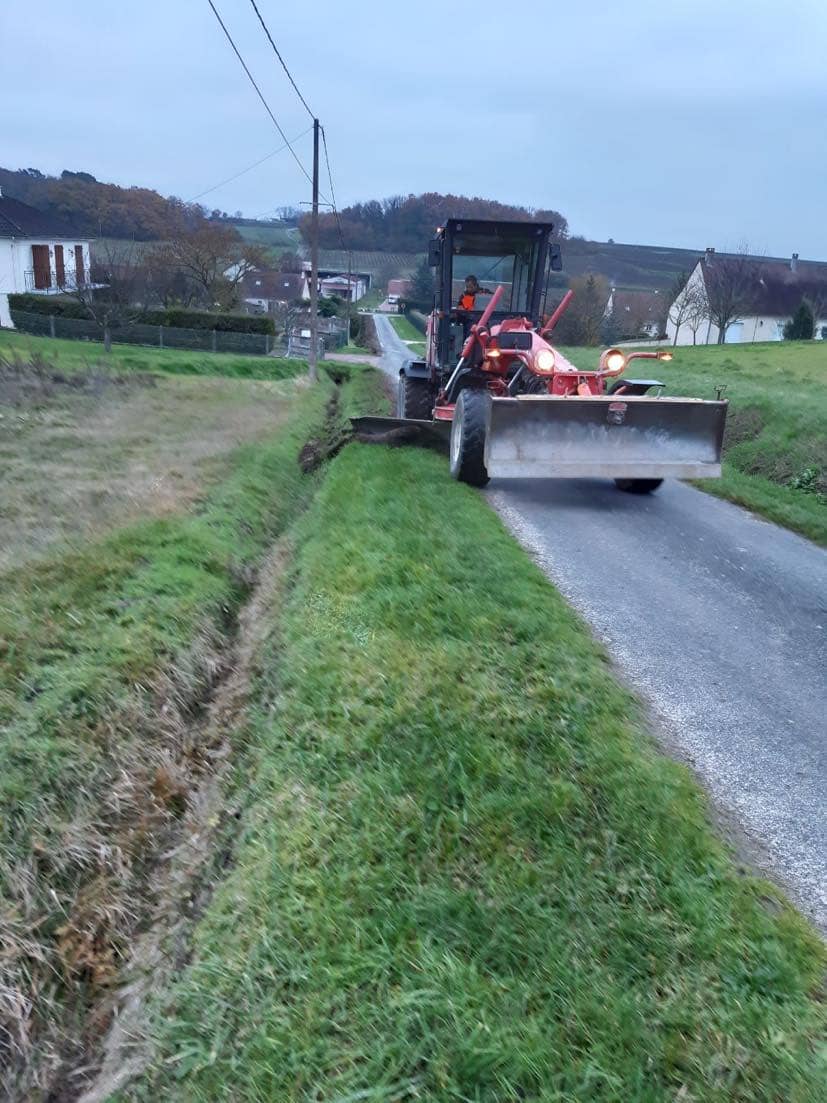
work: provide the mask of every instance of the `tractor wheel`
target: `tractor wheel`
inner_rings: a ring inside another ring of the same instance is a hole
[[[614,479],[617,488],[628,493],[639,494],[648,494],[658,489],[662,483],[663,479],[621,478]]]
[[[461,391],[455,407],[450,436],[450,471],[454,478],[476,487],[483,487],[490,481],[485,465],[485,450],[488,409],[488,398],[485,391],[467,388]]]
[[[431,420],[433,412],[433,392],[429,380],[400,374],[398,383],[397,412],[397,417],[419,420]]]

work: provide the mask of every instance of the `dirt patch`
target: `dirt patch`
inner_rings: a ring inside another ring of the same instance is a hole
[[[4,474],[0,491],[0,572],[63,546],[99,536],[113,526],[144,518],[165,516],[191,506],[225,470],[227,457],[241,444],[269,435],[287,417],[296,385],[290,382],[155,377],[138,373],[118,375],[94,371],[62,374],[49,365],[6,363],[0,372],[0,459]]]
[[[745,441],[755,439],[761,432],[765,424],[764,414],[757,406],[746,406],[742,408],[730,408],[727,415],[723,444],[724,451]]]

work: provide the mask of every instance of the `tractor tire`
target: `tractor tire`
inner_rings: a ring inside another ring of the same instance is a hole
[[[657,490],[661,485],[664,479],[623,478],[617,478],[614,480],[617,488],[625,492],[636,494],[647,494]]]
[[[399,378],[397,400],[397,417],[428,421],[432,420],[434,400],[432,388],[429,380],[400,374]]]
[[[487,406],[489,401],[486,391],[467,388],[461,391],[455,407],[450,439],[450,473],[456,479],[476,487],[483,487],[490,481],[485,465],[485,450],[488,414]]]

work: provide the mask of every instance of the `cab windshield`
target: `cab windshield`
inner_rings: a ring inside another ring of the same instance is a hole
[[[453,303],[457,304],[465,289],[465,281],[468,276],[475,276],[483,290],[477,294],[474,306],[475,311],[482,311],[490,300],[488,292],[492,293],[498,285],[503,285],[504,292],[495,313],[516,314],[529,314],[531,310],[532,294],[542,241],[538,235],[516,238],[475,233],[464,234],[460,232],[454,235],[451,278]]]

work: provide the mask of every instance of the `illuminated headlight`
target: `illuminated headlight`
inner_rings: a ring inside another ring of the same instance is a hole
[[[614,350],[607,355],[605,363],[608,370],[614,372],[620,372],[624,367],[626,362],[624,354],[618,350]]]
[[[536,354],[534,360],[535,366],[538,371],[549,373],[553,371],[555,364],[555,357],[552,349],[540,349]]]

